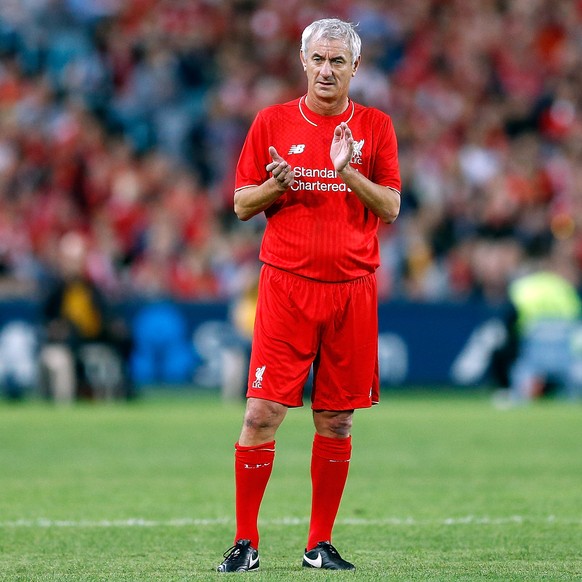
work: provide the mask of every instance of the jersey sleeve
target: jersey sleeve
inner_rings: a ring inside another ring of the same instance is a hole
[[[389,116],[384,116],[384,118],[378,138],[378,142],[374,164],[371,178],[374,183],[392,188],[400,193],[401,189],[401,182],[398,158],[398,150],[396,134],[391,120]]]
[[[269,177],[265,167],[271,160],[269,153],[268,132],[266,121],[263,113],[259,111],[249,130],[242,148],[237,165],[235,176],[235,191],[242,188],[261,184]]]

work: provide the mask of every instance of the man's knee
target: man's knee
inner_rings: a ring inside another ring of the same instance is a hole
[[[250,398],[247,402],[241,437],[239,440],[240,444],[258,444],[274,438],[275,433],[286,415],[287,407],[275,402],[260,399]]]
[[[244,421],[245,427],[251,430],[257,430],[268,429],[274,427],[278,427],[286,413],[286,407],[280,404],[266,400],[256,399],[248,399],[247,404]]]
[[[316,431],[323,436],[327,436],[333,438],[346,438],[350,435],[353,422],[353,411],[314,411],[313,415]]]

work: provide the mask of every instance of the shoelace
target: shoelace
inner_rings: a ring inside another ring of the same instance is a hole
[[[332,554],[334,554],[338,556],[339,558],[339,553],[336,549],[332,544],[328,542],[324,542],[325,546],[327,546],[327,550]]]
[[[224,553],[222,557],[227,558],[235,557],[239,555],[241,551],[240,547],[236,545],[229,547]]]

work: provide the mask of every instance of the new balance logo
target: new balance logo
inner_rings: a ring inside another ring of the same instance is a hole
[[[287,155],[304,153],[305,148],[305,144],[298,144],[296,145],[292,145],[289,150]]]
[[[263,376],[266,368],[266,364],[264,366],[256,368],[255,373],[255,379],[252,385],[252,388],[259,389],[263,388],[262,387]]]

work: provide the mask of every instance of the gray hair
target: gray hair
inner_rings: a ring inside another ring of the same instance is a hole
[[[361,53],[361,39],[355,29],[356,25],[334,18],[328,18],[315,21],[306,27],[302,33],[301,48],[304,56],[306,56],[309,43],[315,40],[325,39],[330,40],[338,40],[344,43],[352,55],[352,64],[354,64]]]

